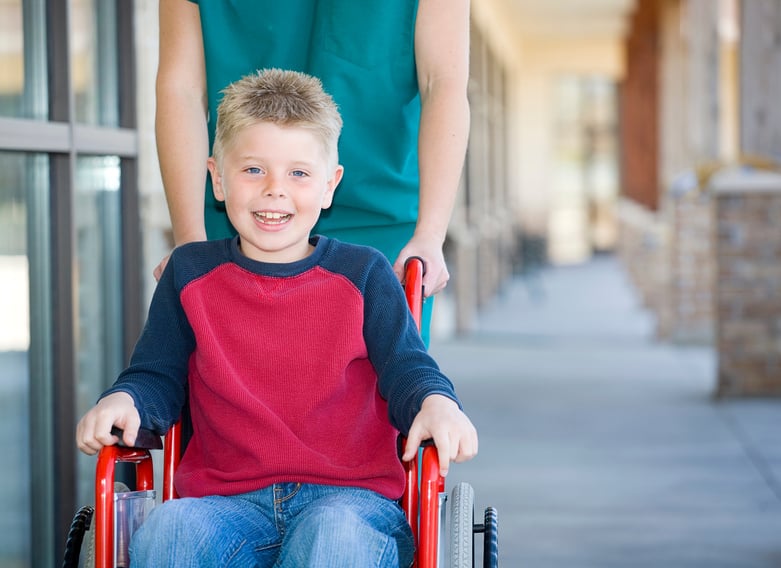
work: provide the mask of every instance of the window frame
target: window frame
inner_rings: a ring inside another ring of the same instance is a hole
[[[117,51],[117,81],[119,125],[116,129],[76,123],[69,59],[70,3],[59,0],[22,0],[25,23],[26,42],[45,42],[45,49],[38,44],[25,52],[25,73],[44,73],[49,88],[36,90],[36,96],[45,97],[49,115],[47,120],[0,117],[0,151],[49,154],[49,196],[27,196],[36,201],[32,221],[48,228],[49,233],[31,242],[31,289],[30,400],[31,534],[36,535],[31,557],[33,566],[49,566],[59,563],[71,518],[79,504],[75,503],[77,462],[74,439],[76,376],[74,331],[78,321],[75,313],[73,260],[75,256],[73,209],[74,177],[77,157],[88,155],[117,155],[120,159],[122,286],[122,344],[126,359],[142,326],[141,234],[139,208],[134,24],[135,2],[131,0],[115,0]]]

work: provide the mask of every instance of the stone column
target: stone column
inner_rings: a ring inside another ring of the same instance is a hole
[[[709,196],[703,189],[703,180],[716,168],[719,155],[719,56],[718,13],[711,0],[665,0],[663,13],[662,74],[661,97],[662,101],[661,158],[660,170],[664,191],[660,212],[669,230],[669,250],[665,260],[669,263],[660,310],[657,314],[659,337],[682,343],[708,343],[713,336],[712,294],[711,207]]]
[[[711,187],[714,202],[716,281],[715,289],[716,325],[716,344],[718,356],[718,375],[717,396],[758,396],[781,395],[781,174],[755,169],[742,168],[723,172],[714,177]]]
[[[776,0],[751,0],[741,2],[739,127],[741,162],[752,166],[720,174],[713,180],[715,247],[716,344],[718,355],[718,395],[781,395],[781,175],[768,170],[777,170],[781,156],[781,4]]]

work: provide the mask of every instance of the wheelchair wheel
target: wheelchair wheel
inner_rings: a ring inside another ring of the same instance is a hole
[[[452,568],[471,568],[473,564],[473,531],[474,509],[474,490],[468,483],[462,482],[456,485],[451,492],[450,539],[450,556]]]
[[[95,568],[95,527],[93,523],[94,507],[88,505],[82,507],[75,515],[70,526],[62,568],[78,568],[80,564],[84,568]],[[119,482],[114,482],[115,493],[121,493],[131,491],[126,484]],[[80,554],[84,549],[84,555]]]
[[[78,568],[80,555],[84,538],[90,528],[94,512],[94,508],[90,506],[84,506],[78,510],[70,526],[66,544],[64,557],[62,566],[65,568]]]

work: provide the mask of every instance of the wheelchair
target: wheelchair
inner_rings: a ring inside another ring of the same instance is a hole
[[[102,448],[97,459],[94,507],[87,505],[78,510],[70,527],[62,567],[78,568],[86,534],[88,539],[87,553],[82,565],[98,568],[120,568],[129,566],[127,546],[133,533],[155,502],[154,474],[151,450],[163,450],[163,477],[162,502],[177,498],[173,480],[183,449],[183,421],[179,420],[166,434],[163,441],[152,432],[140,430],[135,448],[119,444]],[[439,463],[436,448],[431,443],[423,443],[417,459],[405,463],[406,488],[401,499],[401,506],[412,530],[416,547],[414,568],[471,568],[475,566],[475,535],[483,534],[483,568],[498,567],[498,516],[495,507],[486,507],[480,523],[475,523],[474,490],[467,482],[459,482],[447,494],[444,478],[439,475]],[[424,266],[420,257],[407,259],[404,281],[406,300],[416,322],[420,327],[423,297],[422,281]],[[114,482],[118,463],[132,464],[135,475],[135,489],[131,491],[126,485]]]

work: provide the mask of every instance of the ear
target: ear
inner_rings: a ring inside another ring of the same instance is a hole
[[[323,209],[327,209],[332,205],[334,193],[343,176],[344,170],[343,165],[338,165],[335,169],[333,175],[327,182],[327,187],[322,199],[321,208]]]
[[[207,166],[211,176],[214,196],[216,200],[221,202],[225,201],[226,193],[222,183],[222,178],[220,173],[220,169],[216,161],[213,157],[209,157],[207,161]]]

